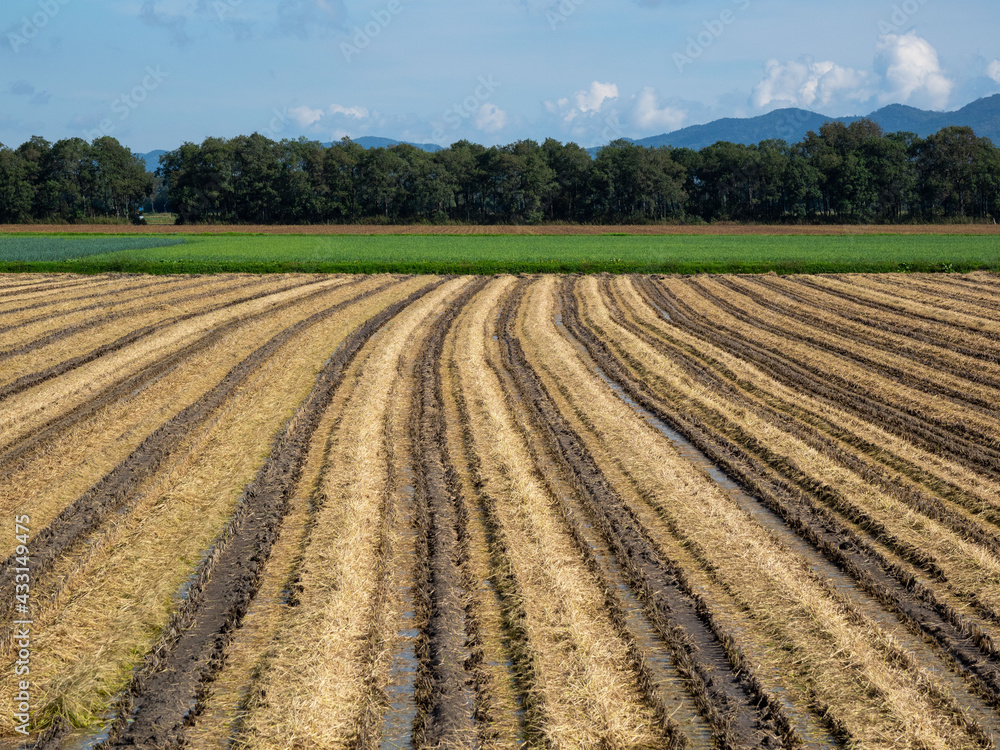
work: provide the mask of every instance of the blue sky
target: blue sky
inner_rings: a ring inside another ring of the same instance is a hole
[[[51,140],[109,134],[136,151],[175,147],[182,142],[260,132],[275,138],[307,137],[323,141],[371,135],[446,145],[462,138],[489,144],[550,137],[592,146],[620,136],[645,137],[728,116],[749,116],[792,105],[832,115],[864,114],[891,102],[933,109],[954,109],[1000,90],[1000,5],[996,1],[888,0],[466,0],[5,0],[0,16],[0,142],[14,147],[36,133]]]

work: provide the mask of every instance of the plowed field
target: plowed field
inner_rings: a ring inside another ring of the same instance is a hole
[[[1000,278],[978,275],[696,276],[54,276],[0,275],[0,517],[6,518],[0,596],[0,747],[285,748],[992,748],[1000,733]]]

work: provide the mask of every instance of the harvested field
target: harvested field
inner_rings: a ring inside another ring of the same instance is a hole
[[[620,748],[719,750],[765,748],[995,749],[1000,731],[1000,278],[979,275],[663,276],[0,276],[0,507],[8,520],[0,594],[0,705],[17,706],[19,691],[29,693],[29,717],[0,711],[0,747],[89,748]]]

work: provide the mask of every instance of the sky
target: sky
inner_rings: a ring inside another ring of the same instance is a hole
[[[864,115],[893,102],[934,110],[953,110],[1000,91],[1000,2],[989,0],[359,0],[4,0],[0,19],[0,143],[14,147],[36,134],[48,139],[114,137],[136,152],[176,148],[182,143],[258,132],[275,139],[306,137],[324,142],[370,135],[445,146],[463,138],[487,145],[550,137],[594,147],[619,137],[642,138],[725,117],[746,117],[793,105],[831,116]]]

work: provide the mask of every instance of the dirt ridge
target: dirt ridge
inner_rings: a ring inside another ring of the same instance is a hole
[[[329,288],[322,288],[300,297],[278,303],[264,310],[236,318],[214,328],[194,341],[148,365],[137,372],[105,388],[83,403],[37,427],[31,434],[0,448],[0,478],[9,473],[11,465],[31,451],[36,449],[109,403],[159,377],[170,371],[188,357],[210,346],[225,335],[254,320],[276,313],[325,293]],[[335,288],[340,289],[349,288],[363,283],[364,279],[357,279]]]
[[[132,453],[79,498],[68,506],[47,526],[36,533],[32,544],[32,576],[36,588],[41,587],[55,563],[62,554],[103,523],[109,514],[127,505],[131,491],[151,476],[189,432],[223,405],[234,390],[266,362],[275,351],[302,331],[338,311],[381,290],[377,288],[361,293],[350,299],[332,306],[290,326],[272,337],[230,370],[219,384],[151,433]],[[6,603],[0,611],[0,622],[11,618],[13,610],[13,574],[9,574],[0,584],[0,596],[7,593]],[[15,554],[2,563],[2,568],[9,571],[16,567]]]
[[[107,354],[112,353],[140,340],[156,334],[165,327],[227,308],[266,297],[276,293],[271,289],[224,303],[173,317],[135,330],[113,341],[97,347],[89,352],[69,359],[40,371],[23,376],[12,382],[0,387],[0,401],[15,395],[95,360]],[[323,278],[300,284],[294,284],[281,291],[323,283]]]
[[[694,695],[699,700],[718,741],[726,748],[764,748],[793,747],[797,740],[793,729],[778,702],[769,698],[753,677],[753,671],[732,642],[727,643],[704,603],[683,581],[682,571],[659,554],[625,508],[625,504],[604,477],[582,440],[557,411],[549,393],[529,364],[513,328],[513,306],[508,305],[496,324],[505,360],[521,389],[523,401],[530,408],[538,408],[537,423],[547,426],[562,462],[578,483],[589,510],[638,591],[650,606],[650,615],[674,655],[678,666],[693,683]]]
[[[414,483],[417,524],[420,529],[418,575],[418,621],[423,632],[417,643],[420,668],[416,683],[418,711],[414,727],[414,744],[418,747],[475,747],[477,734],[475,693],[472,673],[475,667],[474,649],[470,648],[472,626],[465,604],[468,594],[465,589],[460,542],[463,534],[458,484],[448,453],[441,378],[439,366],[445,338],[467,302],[487,285],[489,278],[478,279],[454,300],[436,322],[420,353],[417,365],[419,384],[414,390],[413,421],[411,425],[411,442],[414,452]]]
[[[578,336],[605,372],[636,402],[681,434],[714,462],[738,485],[784,519],[788,526],[856,582],[866,592],[899,617],[904,624],[921,632],[939,644],[943,653],[982,696],[1000,708],[1000,651],[974,622],[938,600],[930,589],[917,581],[913,575],[887,560],[870,543],[841,523],[808,491],[782,475],[745,446],[716,433],[715,429],[685,415],[654,394],[646,385],[634,379],[599,338],[576,321],[574,306],[568,305],[565,312]]]
[[[83,295],[63,299],[57,298],[20,307],[0,311],[0,316],[9,315],[45,307],[103,297],[123,292],[128,293],[177,284],[179,277],[168,277],[167,279],[147,281],[141,276],[136,279],[145,282],[125,288],[120,287],[93,292]],[[0,333],[5,333],[9,331],[67,313],[55,313],[49,312],[29,319],[20,323],[0,326]],[[101,303],[69,311],[69,313],[81,312],[102,307]],[[210,277],[205,277],[200,283],[210,283]],[[109,283],[116,280],[110,277],[105,281]]]
[[[351,361],[369,339],[392,317],[445,282],[442,278],[387,306],[351,333],[325,364],[314,387],[275,440],[271,452],[253,481],[248,485],[235,515],[206,558],[187,597],[133,679],[107,741],[98,747],[176,747],[182,741],[184,727],[196,720],[206,687],[224,663],[225,647],[234,629],[238,628],[256,592],[263,569],[287,511],[288,498],[302,470],[310,440]]]

